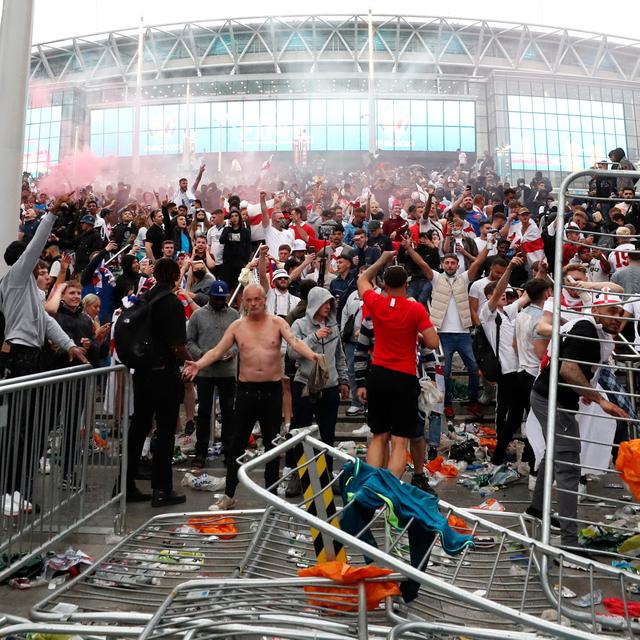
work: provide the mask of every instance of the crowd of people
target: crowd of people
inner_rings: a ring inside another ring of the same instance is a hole
[[[23,181],[20,233],[4,254],[10,271],[0,284],[0,303],[5,319],[3,359],[7,375],[18,376],[63,366],[72,359],[96,365],[119,361],[113,325],[125,310],[143,302],[152,304],[154,362],[134,372],[134,406],[129,439],[127,493],[129,501],[151,501],[156,508],[185,501],[172,485],[171,460],[175,433],[196,434],[195,468],[206,467],[215,394],[219,399],[226,470],[225,494],[212,508],[228,509],[236,504],[237,462],[258,423],[267,450],[276,434],[317,422],[322,440],[333,445],[340,400],[349,400],[347,415],[365,415],[372,438],[366,461],[402,477],[408,449],[413,460],[412,484],[433,492],[423,471],[425,460],[436,457],[441,435],[441,415],[419,412],[420,379],[434,380],[441,367],[445,383],[442,416],[454,420],[454,355],[460,356],[468,386],[467,412],[480,418],[495,410],[497,445],[490,461],[497,466],[508,460],[510,445],[528,414],[545,425],[553,277],[564,282],[562,305],[574,313],[584,305],[584,289],[603,291],[601,316],[586,311],[588,328],[572,319],[571,336],[592,335],[595,326],[616,335],[635,312],[614,295],[640,293],[640,247],[631,241],[640,225],[634,180],[597,176],[589,184],[587,197],[574,199],[560,212],[549,179],[538,172],[528,184],[520,178],[514,186],[498,177],[487,153],[468,169],[465,164],[432,170],[419,165],[398,168],[382,162],[362,171],[312,173],[301,169],[263,170],[253,184],[227,188],[204,182],[207,168],[202,164],[192,184],[182,177],[174,187],[145,192],[123,182],[101,188],[91,184],[54,200],[34,180]],[[607,414],[623,420],[629,413],[597,391],[582,393],[568,390],[558,398],[570,407],[586,396]],[[156,419],[150,493],[143,492],[135,485],[144,441]],[[585,365],[560,375],[566,382],[590,384],[591,368]],[[562,273],[553,273],[555,235],[563,233]],[[622,149],[615,149],[598,167],[630,165]],[[278,481],[279,462],[266,464],[265,483],[272,488]],[[537,482],[529,514],[541,516],[541,482]],[[558,482],[577,489],[581,474],[559,474]],[[4,476],[2,494],[12,495],[16,478]],[[603,355],[595,352],[583,357],[597,366]],[[576,531],[567,527],[562,542],[572,543]],[[535,480],[534,448],[526,447]],[[301,489],[290,481],[286,495],[295,496]],[[627,322],[624,331],[635,331],[635,322]],[[563,513],[573,513],[574,506],[564,504]],[[36,321],[25,322],[25,308]]]

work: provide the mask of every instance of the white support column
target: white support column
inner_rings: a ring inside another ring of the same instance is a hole
[[[18,215],[20,200],[26,111],[31,52],[31,44],[34,0],[4,0],[0,25],[0,74],[4,90],[0,92],[0,173],[0,191],[5,198],[0,216],[0,274],[6,273],[6,266],[1,258],[7,245],[17,238],[19,220]]]

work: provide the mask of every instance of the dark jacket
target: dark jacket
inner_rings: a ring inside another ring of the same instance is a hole
[[[76,251],[75,272],[81,272],[86,268],[89,263],[91,254],[102,249],[105,245],[98,229],[93,228],[86,232],[84,232],[77,238]]]
[[[122,247],[130,241],[131,236],[135,237],[137,233],[137,229],[133,222],[127,223],[121,222],[112,227],[111,240],[117,243],[118,249],[122,249]]]
[[[223,246],[223,264],[228,265],[244,266],[251,259],[251,233],[249,229],[243,226],[235,230],[229,226],[225,226],[220,237],[220,242]]]
[[[115,306],[120,308],[122,299],[126,295],[130,288],[133,288],[134,294],[137,293],[138,285],[142,275],[138,272],[134,272],[131,268],[136,257],[131,255],[124,255],[121,260],[122,274],[116,280],[114,298]]]
[[[84,313],[81,306],[75,311],[72,311],[61,302],[58,312],[54,315],[55,319],[63,330],[73,341],[76,346],[81,346],[81,338],[87,338],[91,340],[91,345],[87,351],[86,355],[92,366],[96,367],[99,363],[99,347],[95,337],[93,322],[89,316]],[[52,368],[63,368],[69,366],[68,354],[62,350],[58,350],[53,354],[52,361]]]

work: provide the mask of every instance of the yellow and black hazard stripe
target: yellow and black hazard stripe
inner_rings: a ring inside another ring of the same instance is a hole
[[[307,462],[307,455],[303,452],[298,462],[298,472],[300,477],[303,495],[308,513],[326,521],[336,528],[340,528],[339,520],[336,514],[336,508],[333,488],[330,483],[332,478],[328,468],[325,453],[321,453],[314,462],[315,469],[310,472],[310,466]],[[327,534],[323,534],[320,530],[311,527],[310,531],[313,541],[316,557],[318,563],[334,560],[339,560],[346,563],[346,552],[342,544]],[[312,471],[316,473],[319,481],[315,489],[311,476]]]

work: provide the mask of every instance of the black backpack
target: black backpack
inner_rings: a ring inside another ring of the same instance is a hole
[[[482,326],[476,328],[472,345],[477,364],[483,375],[489,382],[496,382],[501,372],[501,365],[482,327]],[[498,322],[497,331],[497,344],[499,344],[499,336],[500,326]]]
[[[139,369],[150,368],[154,363],[154,349],[152,331],[152,308],[156,302],[170,295],[171,291],[165,291],[150,299],[146,295],[139,298],[137,302],[130,307],[123,310],[116,322],[114,329],[114,336],[115,348],[119,359],[127,368]]]

